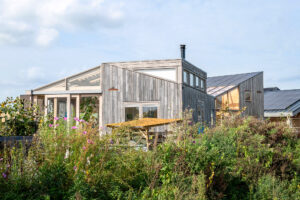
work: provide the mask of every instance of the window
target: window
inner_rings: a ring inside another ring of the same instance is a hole
[[[188,82],[188,72],[187,71],[183,71],[183,82],[187,84]]]
[[[247,102],[251,102],[252,100],[251,95],[251,91],[245,91],[245,101]]]
[[[54,99],[52,98],[50,99],[48,99],[48,101],[47,106],[48,104],[47,110],[48,114],[55,112],[54,111]]]
[[[200,81],[200,85],[202,90],[204,89],[204,80],[202,78]]]
[[[139,117],[139,107],[126,107],[125,110],[125,121],[130,121],[136,119],[140,118]]]
[[[157,107],[143,107],[143,118],[157,118]]]
[[[195,85],[197,88],[201,88],[199,86],[200,81],[199,83],[199,77],[196,76],[196,81]]]
[[[190,74],[190,86],[194,87],[194,74]]]
[[[216,109],[221,109],[226,110],[224,109],[234,110],[238,110],[240,109],[239,96],[239,89],[237,88],[234,89],[222,95],[217,97],[216,100]]]

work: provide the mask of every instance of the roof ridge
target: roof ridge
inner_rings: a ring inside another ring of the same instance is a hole
[[[263,73],[263,71],[257,71],[255,72],[250,72],[244,73],[232,74],[222,75],[207,77],[210,78],[220,77],[229,76],[244,75],[249,74],[254,74],[254,73],[258,74],[259,73]]]

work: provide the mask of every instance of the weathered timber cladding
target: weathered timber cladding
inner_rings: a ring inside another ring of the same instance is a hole
[[[184,83],[182,84],[182,88],[183,110],[188,109],[193,109],[193,119],[196,123],[198,120],[197,108],[200,107],[201,111],[204,116],[204,122],[208,125],[212,124],[211,120],[215,121],[215,117],[214,108],[215,107],[214,98],[206,93],[206,87],[207,73],[195,66],[188,62],[184,60],[182,60],[182,68],[190,73],[192,73],[197,76],[202,78],[204,81],[204,89],[203,91],[194,87],[189,86],[189,85]]]
[[[197,107],[201,107],[200,108],[204,116],[204,120],[207,125],[209,125],[215,122],[211,122],[211,114],[213,114],[213,116],[212,120],[215,121],[215,113],[214,115],[215,102],[213,97],[204,93],[200,91],[187,86],[184,86],[183,91],[182,89],[183,95],[183,109],[193,109],[193,119],[196,123],[198,120],[197,111]]]
[[[244,113],[246,116],[250,116],[249,115],[262,118],[264,115],[264,101],[263,72],[261,72],[261,73],[245,81],[239,85],[240,97],[240,107],[241,109],[245,107],[246,109]],[[249,102],[245,101],[245,91],[251,91],[251,97],[253,99]]]
[[[180,85],[174,82],[152,77],[148,75],[136,72],[109,64],[103,64],[101,68],[102,99],[102,125],[110,123],[122,122],[125,121],[125,110],[124,103],[129,102],[134,102],[138,103],[145,102],[150,102],[158,103],[159,107],[158,112],[159,118],[178,118],[182,111],[182,90]],[[112,88],[116,89],[118,90],[109,90]]]

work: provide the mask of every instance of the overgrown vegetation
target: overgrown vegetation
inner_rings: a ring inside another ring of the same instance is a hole
[[[202,133],[198,134],[198,124],[192,125],[186,118],[181,125],[174,125],[174,135],[151,151],[145,151],[141,148],[129,147],[130,137],[122,137],[117,133],[99,137],[98,129],[93,124],[77,119],[77,125],[69,128],[64,120],[54,120],[53,124],[45,120],[41,123],[39,132],[30,148],[25,151],[23,147],[15,148],[5,148],[0,153],[0,199],[162,199],[299,199],[300,193],[300,178],[299,174],[300,158],[300,143],[296,133],[292,132],[284,123],[264,121],[252,118],[230,117],[219,125]],[[123,129],[122,133],[127,134],[128,130]]]
[[[0,103],[0,136],[25,136],[32,135],[36,132],[38,125],[37,121],[38,122],[40,118],[39,108],[35,105],[31,106],[25,104],[30,102],[24,102],[26,101],[19,99],[21,98],[7,98],[4,102]]]

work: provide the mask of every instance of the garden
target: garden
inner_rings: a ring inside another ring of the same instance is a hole
[[[261,120],[250,117],[230,116],[212,128],[206,128],[204,133],[198,134],[199,125],[191,122],[189,115],[182,119],[182,123],[172,125],[173,135],[150,151],[129,145],[132,139],[130,130],[127,126],[116,129],[110,134],[100,136],[98,126],[92,120],[76,118],[72,119],[47,117],[38,116],[37,108],[25,108],[19,100],[10,99],[6,103],[2,103],[0,113],[7,115],[7,120],[0,122],[0,137],[22,132],[26,135],[33,134],[33,138],[29,145],[18,144],[13,146],[3,146],[0,150],[0,199],[131,199],[155,199],[159,200],[170,199],[264,199],[299,199],[300,193],[300,143],[299,136],[288,127],[285,122],[271,122],[267,120]],[[34,130],[33,122],[38,122],[37,134]],[[72,121],[72,127],[68,121]]]

